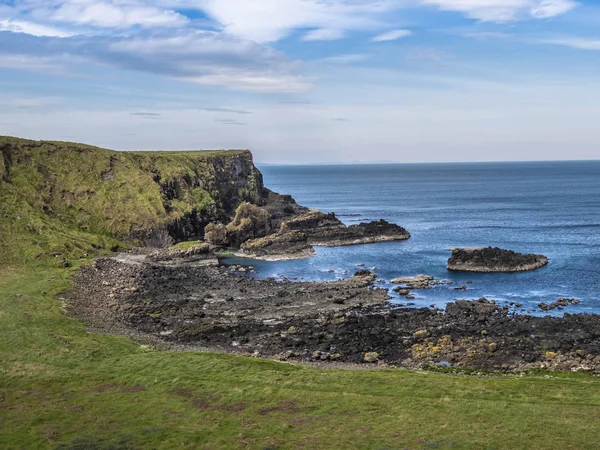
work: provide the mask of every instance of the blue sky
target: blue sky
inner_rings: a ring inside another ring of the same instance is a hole
[[[0,133],[38,139],[74,140],[117,149],[251,148],[259,161],[280,163],[342,161],[454,161],[600,159],[600,2],[583,0],[85,0],[1,0],[0,5]]]

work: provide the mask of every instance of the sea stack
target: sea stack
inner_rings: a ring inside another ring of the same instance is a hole
[[[536,270],[548,264],[548,258],[542,255],[530,254],[521,254],[510,250],[488,247],[489,248],[452,249],[452,254],[448,261],[447,269],[453,271],[476,272],[486,273],[495,272],[518,272]]]

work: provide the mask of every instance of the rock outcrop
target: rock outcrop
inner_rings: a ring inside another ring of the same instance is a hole
[[[404,285],[411,289],[425,289],[429,288],[434,280],[434,277],[429,275],[418,275],[414,277],[401,277],[392,279],[390,283],[395,284]]]
[[[320,246],[339,246],[363,244],[388,241],[406,240],[410,238],[410,233],[402,227],[383,220],[355,225],[347,226],[340,221],[334,213],[326,214],[317,210],[310,210],[285,222],[286,226],[291,230],[300,231],[306,234],[310,244]]]
[[[186,264],[195,263],[203,263],[207,265],[217,265],[219,264],[217,255],[211,251],[210,245],[203,242],[196,241],[194,242],[183,242],[168,249],[162,249],[154,251],[147,256],[146,260],[153,262],[158,262],[166,264],[175,264],[185,262]]]
[[[332,213],[327,214],[317,210],[310,210],[297,204],[291,197],[278,194],[265,190],[267,197],[264,205],[260,207],[247,203],[240,205],[232,222],[226,226],[219,224],[210,224],[205,229],[205,240],[211,244],[242,250],[243,255],[267,259],[298,259],[312,256],[314,252],[313,245],[328,246],[340,246],[409,239],[410,235],[403,227],[389,223],[384,220],[356,225],[346,226]],[[276,226],[280,231],[274,233]]]
[[[448,269],[452,271],[481,272],[515,272],[528,271],[538,269],[548,264],[548,258],[542,255],[528,254],[522,254],[509,250],[503,250],[499,248],[487,247],[489,248],[467,249],[453,249],[452,254],[448,261]]]
[[[257,259],[270,260],[301,259],[313,256],[315,252],[313,247],[308,243],[307,236],[303,233],[296,231],[286,231],[285,228],[278,233],[269,235],[265,237],[247,241],[241,245],[242,256],[249,256]]]
[[[237,209],[234,219],[226,226],[227,234],[227,240],[230,247],[239,248],[246,241],[267,236],[273,232],[271,220],[271,215],[265,209],[249,203],[242,203]]]

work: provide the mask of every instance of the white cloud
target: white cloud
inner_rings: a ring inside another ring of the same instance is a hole
[[[249,73],[237,70],[231,70],[218,73],[205,75],[197,77],[184,77],[183,80],[193,82],[202,85],[218,86],[233,90],[245,91],[263,93],[298,93],[305,92],[311,89],[313,85],[311,78],[305,77],[279,74]]]
[[[408,30],[392,30],[375,36],[370,40],[373,42],[378,42],[391,41],[399,39],[405,37],[409,36],[413,33]]]
[[[554,39],[546,39],[538,41],[538,42],[546,44],[551,44],[571,47],[573,48],[585,50],[600,50],[600,39],[576,38],[558,38]]]
[[[437,7],[442,10],[460,12],[470,18],[482,21],[493,22],[507,22],[531,17],[539,19],[548,18],[566,13],[578,5],[576,2],[571,0],[420,0],[423,4]]]
[[[258,42],[271,42],[279,40],[290,34],[293,30],[307,28],[320,28],[332,30],[357,30],[377,28],[386,25],[381,14],[399,6],[398,0],[381,0],[376,2],[364,0],[197,0],[187,2],[188,6],[195,6],[203,10],[223,27],[225,32]],[[169,1],[177,3],[176,0]]]
[[[0,31],[9,31],[17,33],[24,33],[36,36],[68,37],[73,35],[74,33],[52,27],[25,21],[4,19],[5,20],[0,20]]]
[[[65,0],[51,17],[51,20],[61,22],[105,28],[128,28],[136,25],[144,27],[172,27],[185,25],[188,21],[186,17],[174,11],[146,5],[147,2],[111,0],[104,1],[90,0]]]
[[[331,40],[335,40],[344,39],[345,35],[344,31],[339,29],[323,28],[319,29],[313,30],[304,35],[302,39],[305,41],[316,41]]]
[[[361,62],[369,58],[369,55],[365,54],[346,54],[337,56],[322,58],[315,61],[320,62],[335,64],[350,64],[354,63]]]
[[[487,40],[492,39],[507,39],[515,36],[509,33],[497,32],[467,32],[462,34],[463,38],[464,37]]]
[[[122,30],[136,28],[150,29],[171,27],[180,28],[192,28],[198,26],[197,22],[178,12],[182,10],[198,10],[210,17],[213,24],[228,34],[259,43],[275,42],[298,30],[313,29],[305,36],[306,40],[340,39],[353,31],[381,32],[399,25],[399,15],[404,10],[411,8],[433,7],[445,11],[455,11],[475,20],[499,22],[534,18],[543,19],[566,13],[578,5],[574,0],[339,0],[19,0],[12,6],[0,5],[0,17],[14,29],[30,34],[60,36],[69,34],[56,26],[68,25],[91,35],[95,29],[113,29]],[[403,30],[395,30],[375,37],[381,40],[404,37]]]
[[[124,29],[136,26],[144,28],[154,28],[184,26],[190,21],[187,17],[171,9],[159,6],[157,0],[21,0],[16,2],[11,9],[0,12],[3,17],[10,18],[12,22],[25,22],[31,24],[24,32],[35,31],[29,34],[40,35],[33,27],[33,23],[37,27],[53,27],[57,24],[98,28],[111,28]],[[45,32],[41,35],[58,35]]]
[[[393,13],[411,8],[432,7],[446,11],[455,11],[475,20],[497,22],[531,19],[543,19],[563,14],[574,8],[578,4],[573,0],[380,0],[376,1],[368,0],[160,0],[163,5],[174,7],[183,7],[201,10],[207,14],[227,33],[257,42],[273,42],[289,36],[294,30],[315,29],[306,36],[315,40],[322,38],[338,39],[352,31],[378,31],[391,28],[394,22],[399,23]]]
[[[536,18],[542,19],[549,18],[566,13],[577,6],[577,2],[570,0],[546,0],[542,1],[531,9],[531,15]]]

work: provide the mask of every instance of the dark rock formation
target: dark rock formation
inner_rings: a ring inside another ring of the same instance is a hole
[[[147,256],[147,260],[152,262],[171,263],[180,263],[178,262],[195,263],[201,261],[211,265],[218,265],[218,257],[212,252],[209,244],[202,242],[187,242],[185,243],[181,243],[168,249],[163,249],[154,251]]]
[[[248,256],[260,259],[271,260],[300,259],[309,257],[315,254],[313,247],[308,243],[307,236],[303,233],[296,231],[287,231],[283,228],[279,233],[269,235],[265,237],[247,241],[241,245],[242,254]]]
[[[266,236],[272,232],[271,216],[266,210],[250,203],[242,203],[237,209],[234,219],[226,226],[226,240],[227,246],[235,248],[240,248],[243,243],[249,240],[260,238]],[[209,242],[215,244],[222,239],[222,229],[217,225],[209,227]]]
[[[452,254],[448,261],[448,269],[452,271],[487,272],[515,272],[535,270],[548,264],[548,260],[544,255],[526,254],[522,254],[512,251],[489,247],[488,248],[472,249],[456,249],[452,250]]]
[[[240,205],[233,220],[226,228],[219,224],[211,224],[205,228],[205,240],[211,244],[240,249],[247,255],[271,259],[287,259],[308,257],[315,253],[310,245],[336,246],[349,245],[408,239],[411,235],[403,228],[383,220],[346,227],[333,213],[326,214],[317,210],[310,210],[297,204],[290,196],[281,195],[265,189],[266,200],[262,207],[246,203]],[[278,228],[281,230],[277,233],[272,232]]]
[[[430,287],[434,281],[434,277],[429,275],[418,275],[414,277],[401,277],[390,280],[392,284],[404,285],[411,289],[426,289]]]
[[[284,195],[276,193],[264,187],[263,192],[263,196],[265,203],[262,207],[268,211],[271,216],[272,224],[272,228],[276,230],[280,228],[282,223],[304,214],[311,210],[307,208],[297,204],[295,200],[289,195]]]
[[[317,210],[310,210],[285,222],[290,230],[301,231],[307,235],[310,244],[324,246],[338,246],[363,244],[388,241],[405,240],[410,238],[410,234],[403,228],[397,225],[388,223],[384,220],[348,226],[344,224],[332,213],[326,214]]]
[[[213,245],[225,247],[229,245],[227,227],[221,223],[211,223],[205,227],[204,233],[205,241]]]
[[[543,303],[539,303],[538,306],[541,310],[546,311],[550,311],[556,309],[563,309],[570,305],[577,305],[581,303],[579,300],[571,298],[559,298],[558,300],[549,304]]]

